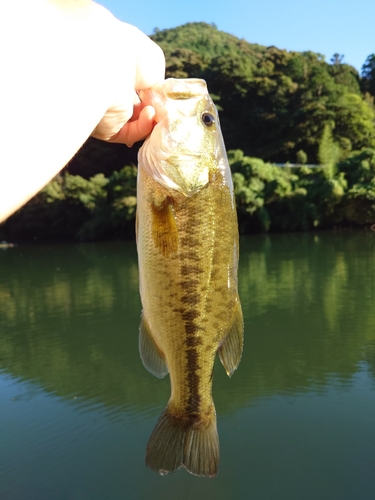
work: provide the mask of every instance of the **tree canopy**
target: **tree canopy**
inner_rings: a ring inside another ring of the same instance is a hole
[[[362,68],[363,85],[363,89],[368,92],[374,97],[375,97],[375,53],[369,55],[366,60]]]
[[[334,141],[339,145],[342,159],[352,151],[367,147],[375,147],[375,114],[373,102],[361,94],[365,82],[366,91],[374,94],[375,70],[375,55],[369,56],[364,66],[362,81],[355,68],[345,63],[343,55],[334,54],[329,64],[322,55],[312,52],[290,52],[273,47],[267,47],[250,43],[218,30],[215,26],[204,23],[189,23],[176,28],[156,32],[151,38],[164,49],[167,62],[167,77],[183,78],[190,77],[204,78],[220,110],[223,132],[228,149],[240,148],[247,154],[269,161],[293,161],[298,151],[304,151],[310,163],[318,162],[319,144],[327,124],[331,127]]]

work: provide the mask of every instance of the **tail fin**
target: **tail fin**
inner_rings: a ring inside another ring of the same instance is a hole
[[[213,417],[208,426],[202,427],[192,426],[188,427],[181,425],[177,419],[172,417],[167,407],[161,415],[154,429],[147,445],[146,458],[146,465],[152,469],[165,475],[178,469],[183,466],[192,474],[199,476],[205,476],[212,477],[217,474],[219,459],[219,440],[217,431],[215,411]]]

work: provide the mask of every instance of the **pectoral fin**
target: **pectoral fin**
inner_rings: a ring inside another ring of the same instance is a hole
[[[241,359],[243,347],[243,334],[244,328],[242,311],[240,302],[238,299],[234,312],[232,325],[218,350],[220,360],[225,369],[228,376],[231,377],[234,372],[237,368]]]
[[[168,257],[173,254],[178,250],[178,234],[172,200],[171,198],[167,197],[160,203],[156,203],[152,204],[152,234],[155,245],[160,251],[164,257]]]
[[[148,371],[159,378],[163,378],[168,373],[168,369],[163,354],[154,341],[152,337],[146,320],[143,313],[142,316],[139,331],[139,348],[140,354],[143,364]]]

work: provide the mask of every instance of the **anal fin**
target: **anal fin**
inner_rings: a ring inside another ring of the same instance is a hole
[[[243,335],[244,329],[243,316],[240,301],[238,300],[234,309],[232,325],[218,350],[220,360],[225,369],[228,376],[231,377],[234,372],[237,368],[241,359],[243,347]]]
[[[168,373],[168,369],[163,354],[156,344],[152,337],[148,324],[143,313],[142,314],[139,330],[139,346],[140,356],[145,367],[149,372],[159,378],[163,378]]]

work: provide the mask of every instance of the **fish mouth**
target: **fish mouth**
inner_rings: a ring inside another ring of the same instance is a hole
[[[167,113],[166,109],[168,100],[177,101],[185,101],[189,102],[199,100],[203,98],[209,98],[206,82],[202,79],[196,78],[178,79],[170,78],[163,81],[159,82],[151,88],[138,90],[137,93],[139,100],[145,105],[151,105],[155,110],[154,120],[157,124],[161,122]],[[194,115],[194,110],[188,113],[187,116]]]

